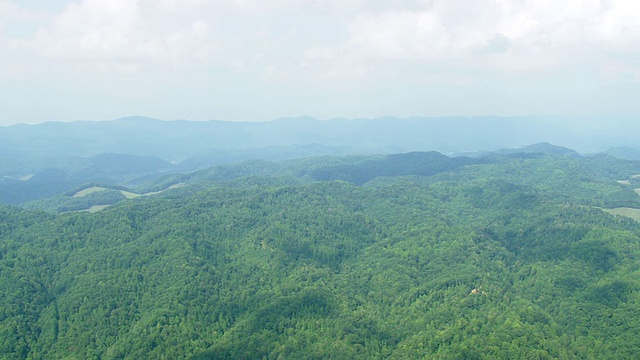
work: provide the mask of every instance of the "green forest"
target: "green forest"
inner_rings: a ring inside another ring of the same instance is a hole
[[[482,158],[449,157],[436,153],[350,157],[322,157],[275,163],[263,161],[221,166],[186,175],[172,175],[145,186],[153,195],[126,198],[117,187],[86,199],[71,198],[74,192],[20,207],[0,205],[0,359],[551,359],[636,359],[640,349],[640,224],[631,218],[608,213],[617,208],[639,208],[640,162],[603,155],[577,157],[546,153],[498,153]],[[79,211],[88,200],[101,198],[112,205],[94,213]]]

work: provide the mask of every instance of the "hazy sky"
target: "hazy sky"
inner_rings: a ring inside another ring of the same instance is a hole
[[[54,120],[111,119],[135,114],[165,119],[267,120],[280,117],[306,115],[322,118],[434,115],[609,114],[640,115],[640,2],[636,0],[370,0],[79,0],[0,0],[0,124]]]

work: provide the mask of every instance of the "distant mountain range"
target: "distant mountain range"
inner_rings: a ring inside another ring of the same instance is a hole
[[[219,165],[240,163],[249,160],[262,160],[274,162],[318,156],[365,156],[377,154],[400,154],[434,151],[454,157],[464,156],[467,160],[446,161],[446,168],[489,156],[527,153],[532,154],[540,153],[577,158],[583,153],[598,152],[629,160],[640,159],[635,133],[640,134],[640,127],[632,122],[612,121],[605,127],[592,120],[563,119],[551,117],[463,117],[348,119],[318,120],[310,117],[286,118],[268,122],[186,121],[164,121],[141,117],[130,117],[111,121],[50,122],[36,125],[14,125],[0,128],[0,203],[18,204],[57,195],[88,183],[160,190],[158,179],[174,174],[185,174]],[[378,176],[403,174],[402,166],[388,159],[368,158],[361,163],[344,165],[338,162],[313,170],[308,176],[318,179],[343,179],[359,184]],[[550,143],[565,145],[572,148],[557,146]]]
[[[286,118],[267,122],[189,121],[163,121],[142,117],[130,117],[111,121],[49,122],[36,125],[16,125],[0,128],[0,157],[15,156],[57,157],[62,156],[90,156],[106,153],[121,153],[156,156],[169,161],[180,162],[195,156],[231,150],[256,153],[263,149],[296,146],[321,146],[324,152],[385,153],[434,150],[445,153],[494,150],[505,147],[516,147],[532,143],[547,142],[564,145],[582,152],[602,151],[615,146],[636,146],[640,127],[632,121],[624,122],[567,119],[551,117],[426,117],[398,118],[316,120],[310,117]]]

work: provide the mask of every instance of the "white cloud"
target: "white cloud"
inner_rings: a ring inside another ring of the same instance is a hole
[[[367,2],[362,0],[221,0],[213,2],[204,0],[80,0],[76,2],[68,2],[61,11],[49,13],[47,19],[41,19],[33,36],[25,38],[6,37],[6,43],[14,51],[28,52],[47,60],[56,60],[60,64],[69,64],[80,69],[92,69],[101,71],[132,72],[151,64],[188,67],[196,63],[211,63],[217,60],[226,64],[250,63],[247,58],[264,60],[255,62],[254,71],[270,65],[266,63],[281,57],[296,58],[295,50],[302,54],[300,46],[283,44],[278,48],[268,45],[286,41],[292,31],[282,29],[280,22],[283,18],[349,16]],[[4,17],[17,19],[18,13],[30,11],[17,1],[0,1],[0,26]],[[269,23],[275,23],[280,30],[263,31],[262,38],[258,42],[254,33],[244,31],[241,27],[247,25],[270,30]],[[291,54],[275,53],[288,48]],[[0,44],[3,36],[0,29]]]
[[[16,25],[20,25],[20,27],[25,27],[38,21],[42,21],[45,17],[43,13],[33,10],[23,8],[11,1],[4,1],[0,0],[0,41],[3,37],[6,39],[10,39],[9,35],[4,33],[3,30],[15,27]]]
[[[32,39],[13,41],[14,46],[54,59],[75,61],[88,68],[122,70],[130,71],[144,64],[151,63],[166,65],[179,65],[190,61],[207,58],[215,52],[216,44],[211,26],[205,20],[198,17],[198,12],[192,12],[183,17],[172,17],[173,7],[165,1],[159,3],[136,0],[85,0],[79,3],[69,3],[61,14],[53,15],[50,23],[40,28]]]
[[[7,1],[0,1],[0,24],[4,22],[9,18],[15,15],[18,8],[16,5],[11,2]]]
[[[278,115],[292,115],[289,98],[272,102],[278,95],[287,93],[312,106],[315,99],[336,99],[334,103],[317,100],[318,113],[340,116],[362,113],[362,107],[370,106],[381,115],[428,111],[436,105],[453,113],[464,112],[459,93],[467,93],[468,108],[499,113],[501,108],[513,113],[521,103],[535,110],[539,106],[528,100],[538,95],[551,105],[538,112],[551,112],[560,109],[561,95],[577,104],[583,104],[581,94],[587,88],[621,89],[619,84],[640,83],[640,3],[636,0],[214,0],[0,0],[0,88],[7,99],[15,93],[13,84],[21,84],[28,95],[34,88],[50,89],[51,94],[74,94],[75,101],[82,96],[98,104],[111,95],[111,104],[129,101],[129,93],[145,93],[150,89],[168,101],[150,101],[146,106],[158,114],[171,103],[171,93],[202,109],[217,106],[258,113],[258,106],[245,106],[261,94],[267,94],[257,104],[283,108]],[[617,92],[610,97],[627,96],[635,104],[634,94]],[[501,95],[515,99],[523,93],[521,102],[502,101]],[[217,117],[202,110],[202,118]],[[67,104],[58,104],[62,110],[75,106]],[[16,112],[25,111],[23,106],[15,106]],[[498,100],[487,106],[492,95]],[[165,111],[179,112],[175,106]],[[145,100],[139,96],[132,104]]]
[[[23,20],[28,19],[32,17],[32,12],[22,8],[11,1],[0,1],[0,24],[10,20]]]
[[[317,18],[322,17],[335,19],[334,27],[344,35],[319,44],[309,43],[304,46],[290,46],[289,58],[302,58],[302,69],[334,73],[364,74],[383,62],[421,61],[427,63],[456,62],[460,65],[482,68],[516,70],[544,68],[575,61],[574,57],[593,51],[638,51],[640,47],[640,4],[635,0],[487,0],[314,0],[221,0],[213,2],[204,0],[82,0],[78,2],[69,2],[62,12],[52,14],[42,24],[34,37],[29,39],[15,39],[5,36],[5,42],[48,58],[69,60],[128,68],[151,63],[165,65],[184,65],[223,54],[227,63],[247,63],[244,57],[251,56],[268,59],[268,51],[281,51],[286,45],[279,48],[263,46],[287,39],[287,31],[268,23],[276,23],[284,17]],[[245,34],[220,32],[219,22],[235,22],[266,28],[259,43]],[[28,16],[29,10],[18,5],[17,1],[0,0],[0,24]],[[240,51],[235,43],[248,44]]]
[[[306,54],[307,63],[317,64],[333,62],[337,67],[359,65],[373,67],[381,62],[421,61],[427,63],[455,62],[464,67],[504,70],[546,69],[576,62],[576,57],[593,52],[601,54],[618,49],[640,51],[640,3],[635,1],[617,0],[606,1],[590,0],[573,0],[560,2],[553,0],[484,0],[471,2],[463,0],[434,0],[394,9],[385,9],[358,14],[350,20],[348,40],[337,46],[309,50]]]

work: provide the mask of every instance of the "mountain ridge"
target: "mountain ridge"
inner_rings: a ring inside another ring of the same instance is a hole
[[[202,121],[180,120],[167,121],[143,117],[131,117],[105,121],[49,122],[33,125],[16,125],[0,128],[0,141],[29,154],[41,155],[45,146],[56,151],[58,155],[68,155],[71,150],[68,145],[79,146],[87,156],[110,152],[126,152],[138,155],[152,155],[171,160],[187,157],[199,152],[217,148],[240,149],[273,146],[303,145],[315,142],[327,146],[346,146],[366,149],[371,152],[383,152],[395,146],[397,152],[437,150],[446,153],[468,151],[493,150],[503,147],[514,147],[541,142],[561,143],[571,148],[582,150],[598,145],[599,151],[604,151],[613,141],[618,146],[625,145],[618,140],[602,136],[597,140],[595,135],[604,135],[600,129],[595,133],[590,133],[586,125],[579,131],[573,128],[576,123],[564,123],[561,119],[544,117],[488,117],[426,117],[359,119],[340,119],[320,120],[310,117],[286,118],[263,122],[235,122],[219,120]],[[87,140],[79,142],[79,133]],[[588,140],[584,134],[591,134]]]

